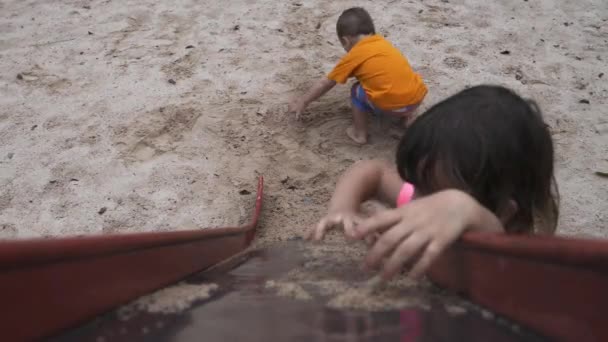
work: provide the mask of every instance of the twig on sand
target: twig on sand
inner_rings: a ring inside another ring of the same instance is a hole
[[[76,39],[77,38],[68,38],[70,39],[65,39],[53,41],[42,43],[38,43],[29,45],[29,47],[39,47],[44,46],[57,44],[72,41]]]

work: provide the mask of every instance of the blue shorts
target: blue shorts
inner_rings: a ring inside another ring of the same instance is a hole
[[[408,114],[419,106],[419,103],[410,105],[394,110],[383,110],[373,105],[373,103],[368,99],[367,95],[362,87],[358,81],[351,87],[351,101],[354,106],[359,109],[365,112],[375,114],[406,115]]]

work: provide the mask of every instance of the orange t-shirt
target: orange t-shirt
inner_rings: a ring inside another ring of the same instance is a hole
[[[421,77],[413,71],[406,58],[389,42],[377,34],[361,39],[339,62],[329,74],[328,78],[338,83],[345,83],[349,77],[356,77],[372,103],[381,109],[388,110],[395,110],[421,102],[427,93],[427,89]]]

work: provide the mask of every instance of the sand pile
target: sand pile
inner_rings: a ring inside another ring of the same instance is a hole
[[[303,242],[301,246],[304,259],[300,265],[283,275],[266,282],[266,288],[272,290],[276,295],[302,300],[318,300],[333,308],[343,308],[373,311],[380,311],[410,307],[429,308],[431,301],[439,298],[455,312],[463,309],[463,302],[457,298],[448,296],[440,291],[425,280],[415,281],[408,278],[406,273],[399,275],[387,283],[379,282],[375,272],[365,272],[360,269],[361,261],[368,247],[362,243],[346,242],[340,234],[333,232],[324,242],[318,243]]]
[[[140,298],[131,303],[120,308],[117,312],[119,318],[125,320],[129,319],[139,311],[143,311],[151,313],[166,313],[164,314],[179,312],[189,308],[195,301],[202,300],[209,298],[218,288],[217,284],[212,283],[208,284],[191,284],[182,283],[165,288]]]

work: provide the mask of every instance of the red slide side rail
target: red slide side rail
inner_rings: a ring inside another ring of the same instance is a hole
[[[460,242],[443,255],[432,268],[429,276],[435,283],[462,294],[479,304],[489,309],[559,341],[608,341],[608,320],[605,315],[608,304],[608,242],[601,240],[574,239],[544,236],[514,236],[498,234],[470,232],[464,235]]]
[[[245,249],[253,239],[258,219],[262,208],[263,178],[259,178],[255,210],[250,223],[241,227],[204,229],[184,231],[105,235],[54,239],[17,240],[0,242],[0,302],[2,306],[0,314],[3,330],[3,341],[18,341],[44,338],[84,322],[100,314],[140,296],[178,281],[187,276],[205,269]]]

